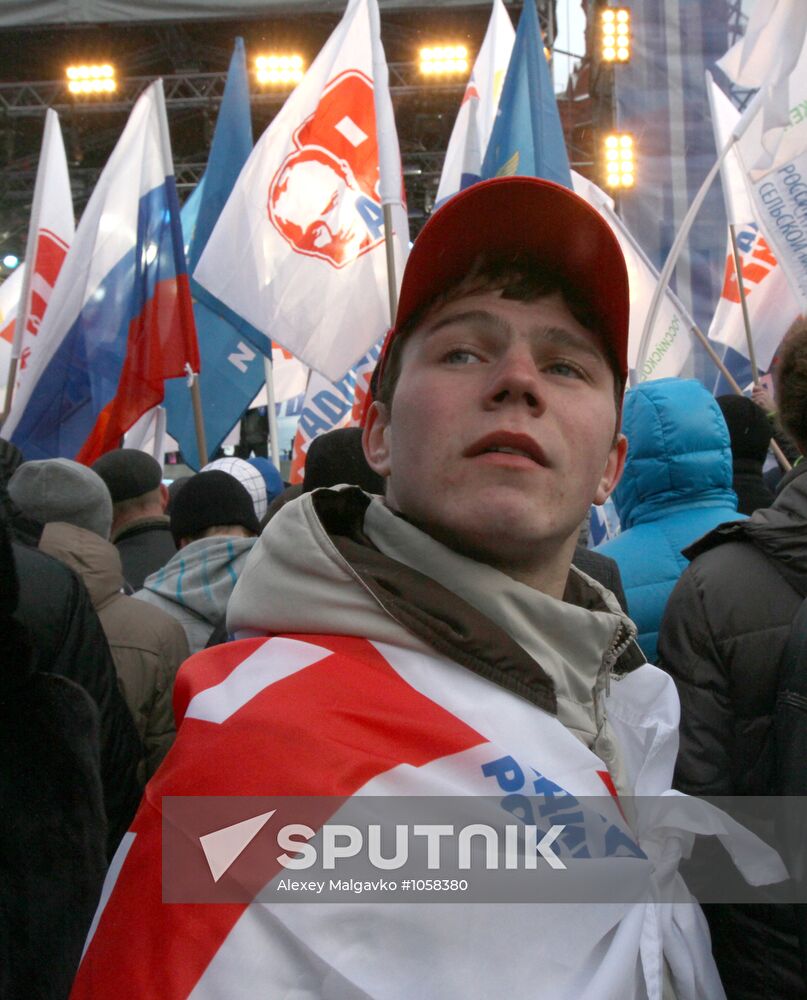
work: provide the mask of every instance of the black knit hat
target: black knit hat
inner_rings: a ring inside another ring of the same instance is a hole
[[[130,448],[121,448],[106,453],[93,463],[92,468],[105,482],[114,503],[134,498],[156,489],[162,481],[162,468],[157,460],[146,452]]]
[[[746,458],[761,462],[764,461],[772,436],[772,428],[764,411],[749,398],[735,394],[728,394],[716,398],[729,430],[732,454],[736,458]]]
[[[170,528],[177,546],[182,538],[193,537],[214,526],[225,525],[240,525],[257,536],[260,530],[251,497],[245,487],[234,477],[220,470],[212,470],[189,477],[173,501],[170,516]]]

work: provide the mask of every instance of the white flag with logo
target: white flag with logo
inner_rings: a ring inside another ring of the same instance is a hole
[[[573,190],[601,213],[612,228],[621,246],[628,270],[630,298],[630,316],[628,358],[630,368],[635,369],[645,321],[658,280],[658,273],[615,212],[613,200],[591,181],[572,171]],[[692,351],[692,337],[690,331],[694,324],[682,305],[668,288],[658,310],[647,353],[638,375],[638,381],[679,376],[684,369]]]
[[[331,382],[315,371],[311,373],[293,444],[289,481],[293,484],[303,482],[308,449],[315,438],[332,430],[359,425],[364,411],[370,380],[382,347],[383,337],[338,381]]]
[[[480,179],[482,164],[492,129],[515,38],[515,31],[502,0],[494,0],[488,28],[474,64],[449,141],[436,198],[438,204]]]
[[[807,46],[805,40],[807,12],[793,16],[793,35],[800,43],[800,54],[792,72],[765,85],[744,113],[734,130],[738,155],[746,176],[757,222],[766,234],[771,248],[777,258],[802,309],[807,308]]]
[[[800,307],[791,291],[784,273],[765,236],[755,220],[756,211],[751,202],[744,172],[736,150],[732,149],[724,161],[721,174],[729,222],[735,225],[736,238],[750,327],[753,336],[756,359],[762,370],[769,368],[779,343],[791,323],[799,315]],[[708,334],[710,339],[727,345],[744,356],[750,356],[730,234],[727,238],[726,259],[720,297]],[[722,150],[742,116],[707,72],[707,85],[717,148]]]
[[[18,358],[16,389],[23,384],[35,355],[44,349],[39,332],[57,277],[75,233],[75,223],[66,156],[58,115],[51,109],[47,109],[28,232],[26,256],[29,266],[26,270],[21,291],[19,321],[15,327],[12,356]]]
[[[193,275],[203,300],[240,318],[239,329],[267,354],[271,338],[312,368],[336,382],[377,340],[390,323],[382,187],[391,202],[396,278],[399,283],[408,249],[408,225],[383,52],[378,31],[377,0],[350,0],[344,17],[250,155],[221,214]]]
[[[5,411],[5,396],[13,341],[25,268],[25,264],[20,264],[0,285],[0,413]]]

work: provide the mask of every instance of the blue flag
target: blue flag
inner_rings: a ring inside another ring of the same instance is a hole
[[[541,177],[572,188],[569,161],[534,1],[528,0],[523,7],[491,137],[485,154],[481,173],[482,179],[513,175]]]
[[[205,173],[181,212],[189,272],[195,267],[221,211],[253,147],[246,60],[243,40],[237,37]],[[201,360],[200,387],[208,452],[212,454],[258,393],[264,381],[263,357],[228,322],[194,297],[193,305]],[[165,383],[165,402],[168,431],[177,441],[187,464],[197,470],[200,466],[190,393],[184,379],[173,379]]]

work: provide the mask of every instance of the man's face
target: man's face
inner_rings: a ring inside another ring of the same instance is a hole
[[[575,320],[559,293],[527,303],[502,299],[500,292],[482,292],[452,301],[427,316],[402,349],[401,371],[389,413],[382,403],[373,404],[365,432],[365,451],[372,468],[388,478],[387,503],[447,546],[534,584],[552,566],[556,582],[564,578],[581,523],[591,503],[603,503],[621,476],[626,448],[624,438],[613,440],[616,420],[613,375],[597,337]]]

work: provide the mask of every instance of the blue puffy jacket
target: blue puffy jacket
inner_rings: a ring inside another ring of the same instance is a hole
[[[719,524],[744,518],[737,511],[737,499],[732,487],[732,459],[728,429],[720,409],[712,395],[696,380],[671,378],[645,382],[626,393],[621,429],[628,439],[629,449],[623,477],[612,495],[623,533],[596,548],[617,561],[627,597],[629,613],[638,626],[638,642],[651,663],[656,661],[658,628],[669,596],[687,562],[681,550]]]

